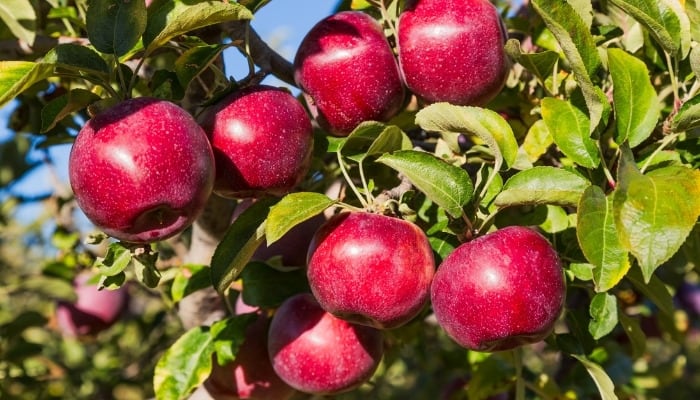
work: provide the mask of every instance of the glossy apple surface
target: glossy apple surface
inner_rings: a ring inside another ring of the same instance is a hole
[[[97,286],[88,282],[92,276],[87,273],[81,273],[74,280],[73,285],[77,299],[75,303],[59,302],[56,308],[56,317],[59,328],[64,334],[71,336],[78,336],[95,334],[107,328],[115,323],[127,305],[128,295],[124,287],[114,290],[98,290]]]
[[[282,304],[273,317],[268,336],[268,349],[273,368],[280,377],[291,386],[303,392],[328,395],[347,391],[357,387],[370,378],[378,366],[383,354],[383,339],[381,331],[367,326],[354,324],[335,317],[322,309],[311,294],[303,293],[289,298]]]
[[[304,92],[312,99],[311,106],[317,113],[316,117],[321,126],[335,136],[346,136],[361,122],[371,120],[386,121],[396,114],[402,106],[405,93],[396,60],[379,23],[367,14],[355,11],[343,11],[321,20],[307,33],[298,50],[294,61],[295,79]]]
[[[210,138],[216,159],[216,179],[214,191],[223,197],[256,197],[262,195],[271,195],[280,196],[286,194],[302,180],[309,167],[313,142],[313,133],[310,119],[302,105],[287,91],[269,86],[260,85],[249,87],[233,93],[205,112],[201,120],[204,128]]]
[[[234,362],[221,366],[214,360],[211,374],[204,384],[210,396],[218,400],[254,399],[259,400],[282,400],[289,399],[296,391],[279,378],[272,367],[268,354],[267,341],[268,328],[270,324],[270,319],[260,314],[257,320],[251,323],[246,330],[244,342],[240,346]]]
[[[212,190],[214,179],[214,166],[212,149],[204,132],[188,113],[173,103],[153,98],[134,98],[104,111],[88,121],[77,136],[69,157],[69,178],[78,205],[92,222],[110,236],[127,242],[144,243],[162,240],[180,232],[189,226],[202,210]]]
[[[426,236],[416,225],[400,219],[377,214],[353,212],[337,214],[321,227],[315,235],[309,248],[307,274],[312,292],[324,309],[347,320],[380,328],[394,328],[406,323],[419,313],[428,300],[431,281],[434,275],[435,265],[433,254]]]
[[[565,286],[563,272],[558,256],[548,241],[533,229],[517,226],[504,228],[461,245],[445,258],[436,272],[431,288],[432,307],[438,322],[455,341],[466,348],[479,351],[501,351],[542,340],[550,333],[562,310],[565,298]]]
[[[504,49],[507,34],[497,9],[487,0],[408,0],[398,20],[398,58],[404,80],[408,88],[426,103],[447,102],[459,105],[484,105],[499,93],[505,82],[509,66]]]

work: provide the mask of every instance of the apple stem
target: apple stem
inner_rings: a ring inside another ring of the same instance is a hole
[[[512,352],[514,362],[516,370],[516,387],[515,400],[525,400],[525,381],[523,377],[523,352],[522,347],[516,347]]]
[[[362,205],[363,209],[369,209],[369,203],[367,203],[366,199],[361,195],[348,173],[342,158],[340,151],[337,151],[337,156],[339,167],[348,185],[356,196]]]

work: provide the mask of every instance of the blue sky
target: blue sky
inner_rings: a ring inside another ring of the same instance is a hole
[[[299,44],[308,30],[317,22],[326,16],[331,14],[338,1],[328,0],[303,0],[299,1],[281,0],[273,0],[255,15],[252,25],[261,37],[281,54],[291,61]],[[49,172],[47,168],[38,168],[12,187],[12,192],[30,196],[42,194],[51,190]],[[68,171],[67,164],[70,145],[52,146],[49,152],[49,157],[53,160],[58,177],[64,182],[68,182]],[[245,58],[235,49],[230,49],[225,53],[226,69],[227,74],[231,74],[237,79],[244,77],[248,67]],[[6,130],[6,123],[13,104],[0,109],[0,142],[11,140],[13,133]],[[17,218],[24,220],[31,220],[35,218],[39,207],[30,205],[18,210]],[[277,79],[267,78],[264,83],[272,85],[283,85]]]

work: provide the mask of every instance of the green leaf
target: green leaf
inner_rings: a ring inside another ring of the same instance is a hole
[[[43,62],[49,64],[55,64],[60,67],[72,70],[79,73],[86,72],[106,76],[110,73],[110,69],[104,59],[95,51],[89,47],[73,44],[60,44],[49,51],[43,58]]]
[[[632,148],[640,144],[649,137],[656,126],[661,114],[661,109],[656,92],[649,78],[649,72],[645,63],[621,49],[608,48],[608,63],[613,83],[613,105],[616,115],[617,131],[615,137],[616,143],[621,144],[627,140]]]
[[[655,39],[668,53],[674,54],[681,49],[681,24],[677,14],[657,0],[610,0],[611,3],[620,8],[644,26]]]
[[[506,44],[506,48],[509,54],[515,58],[523,67],[532,73],[543,83],[552,76],[553,71],[559,60],[559,55],[557,52],[549,50],[536,53],[523,53],[521,49],[520,44],[516,39],[509,39]]]
[[[423,130],[441,133],[447,142],[451,144],[452,148],[458,150],[457,139],[458,134],[473,134],[486,143],[494,154],[496,169],[500,170],[504,162],[506,167],[511,167],[517,159],[518,145],[511,127],[505,119],[494,111],[478,107],[458,106],[447,103],[435,103],[419,111],[416,116],[416,122]]]
[[[398,150],[406,150],[412,147],[410,140],[401,129],[396,126],[372,121],[362,123],[356,128],[351,133],[340,145],[337,150],[344,156],[349,158],[357,162],[362,162],[366,157],[390,152]]]
[[[613,382],[602,367],[583,356],[575,355],[571,356],[575,358],[584,366],[598,388],[601,400],[617,400],[618,398],[614,391],[615,387]]]
[[[539,166],[527,170],[521,171],[509,178],[504,185],[502,190],[495,199],[495,204],[500,207],[528,204],[554,204],[566,206],[576,206],[585,189],[591,185],[589,181],[577,174],[563,169],[547,166]]]
[[[157,287],[161,277],[161,272],[156,268],[156,263],[158,259],[158,252],[150,252],[148,253],[134,255],[132,259],[135,273],[138,280],[143,283],[146,287],[153,288]]]
[[[147,13],[144,1],[102,0],[90,0],[86,16],[87,34],[91,44],[99,51],[106,54],[113,54],[119,57],[129,52],[138,42],[146,27]]]
[[[259,316],[255,314],[243,314],[215,322],[211,327],[211,334],[214,339],[213,347],[217,357],[217,361],[219,365],[223,365],[235,361],[239,349],[246,337],[246,331],[250,324],[254,322]]]
[[[165,400],[185,399],[193,389],[202,384],[209,374],[212,368],[213,338],[209,328],[200,326],[191,329],[184,334],[169,348],[165,352],[157,362],[154,374],[154,388],[156,399]]]
[[[200,46],[194,47],[184,52],[175,62],[175,72],[181,87],[186,88],[192,80],[208,68],[228,46],[225,44],[213,44],[215,45]]]
[[[612,196],[606,197],[605,193],[598,186],[590,185],[584,193],[579,203],[577,215],[577,227],[576,231],[579,244],[587,260],[594,265],[593,276],[596,292],[606,292],[616,285],[625,275],[631,266],[628,253],[622,247],[619,241],[614,219]]]
[[[172,300],[176,303],[180,301],[185,297],[194,292],[211,286],[211,273],[206,265],[190,264],[180,268],[174,278],[171,286],[170,293]]]
[[[581,166],[588,168],[595,168],[600,162],[600,158],[595,141],[589,137],[589,130],[590,122],[585,113],[576,107],[570,102],[555,98],[547,97],[542,100],[541,105],[541,113],[546,125],[556,144],[565,155]]]
[[[250,260],[255,251],[265,239],[266,220],[271,208],[279,199],[267,198],[258,200],[245,210],[232,224],[215,250],[211,263],[211,275],[212,283],[219,293],[224,293],[245,267]]]
[[[681,132],[690,130],[695,128],[700,127],[700,93],[684,103],[674,117],[672,122],[671,127],[674,132]]]
[[[129,264],[132,258],[132,252],[120,242],[116,242],[109,245],[107,252],[103,258],[101,257],[96,258],[94,266],[98,268],[101,275],[108,276],[114,276],[122,272]]]
[[[410,150],[406,150],[383,155],[377,161],[394,169],[408,178],[413,185],[430,199],[444,209],[454,218],[459,218],[463,213],[462,208],[471,200],[473,193],[473,185],[467,171],[452,165],[428,153]]]
[[[252,19],[253,15],[247,8],[240,4],[217,1],[212,0],[197,2],[186,0],[174,0],[167,2],[159,2],[149,9],[148,22],[143,37],[143,41],[147,54],[160,47],[175,37],[203,27],[231,21]]]
[[[4,105],[35,84],[53,75],[54,66],[50,64],[19,61],[0,61],[0,106]]]
[[[336,202],[324,194],[311,192],[298,192],[286,195],[276,204],[270,208],[270,210],[265,228],[267,243],[269,245],[280,239],[285,234],[295,226],[321,213]]]
[[[646,348],[646,336],[642,329],[638,320],[628,316],[623,312],[618,311],[618,319],[626,334],[630,341],[632,349],[632,356],[635,360],[641,357],[645,354]]]
[[[540,157],[546,153],[549,148],[554,142],[552,137],[543,119],[539,119],[533,124],[532,124],[527,133],[521,147],[527,156],[529,162],[533,163],[540,159]]]
[[[651,301],[658,308],[660,312],[671,318],[673,317],[675,310],[673,297],[664,283],[657,277],[653,276],[648,281],[643,277],[641,269],[637,268],[632,268],[627,275],[627,277],[632,283],[636,290],[640,292],[643,296]]]
[[[614,194],[614,217],[620,240],[624,248],[631,252],[637,259],[647,282],[657,267],[672,257],[683,244],[700,215],[700,171],[678,166],[673,166],[657,169],[644,176],[636,167],[629,148],[623,147],[618,172],[618,185]]]
[[[310,291],[305,270],[296,268],[288,271],[281,271],[271,267],[263,262],[251,262],[243,271],[240,277],[243,282],[243,289],[242,294],[244,303],[253,306],[264,308],[275,308],[282,304],[283,301],[295,294]]]
[[[63,279],[44,276],[32,276],[31,279],[26,280],[21,283],[20,288],[36,295],[41,295],[53,299],[73,302],[77,300],[75,289],[71,283],[71,282]]]
[[[607,293],[597,293],[593,298],[590,304],[589,310],[591,318],[592,318],[589,324],[589,331],[593,337],[593,338],[597,340],[609,334],[614,329],[618,322],[618,313],[617,300],[614,295]]]
[[[577,279],[584,281],[588,281],[593,280],[593,271],[595,267],[594,265],[586,263],[572,263],[569,265],[569,269]]]
[[[0,4],[0,19],[9,29],[15,37],[25,42],[30,46],[34,45],[36,34],[36,13],[30,0],[3,0]]]
[[[99,96],[85,89],[75,89],[50,101],[42,108],[41,115],[41,132],[44,133],[52,129],[63,119],[71,116],[76,112],[85,108],[101,98]]]
[[[579,85],[584,97],[590,118],[587,122],[586,129],[590,135],[598,125],[604,113],[606,106],[606,98],[599,88],[593,84],[593,78],[597,76],[602,66],[595,41],[588,28],[580,16],[568,2],[559,0],[533,0],[531,4],[543,19],[548,29],[553,33],[562,49],[574,73],[574,78]]]

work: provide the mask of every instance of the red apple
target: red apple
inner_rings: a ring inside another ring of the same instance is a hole
[[[504,49],[507,34],[497,9],[487,0],[408,0],[398,20],[398,58],[404,80],[408,88],[425,102],[447,102],[459,105],[484,105],[499,93],[505,82],[509,65]]]
[[[431,288],[432,305],[437,321],[456,342],[469,349],[480,351],[500,351],[539,341],[549,335],[562,310],[565,298],[565,286],[563,272],[557,253],[543,236],[531,229],[512,225],[461,245],[445,258],[436,272]]]
[[[407,221],[383,215],[360,212],[344,213],[335,216],[322,226],[315,235],[309,248],[307,273],[310,286],[314,295],[325,310],[347,320],[380,328],[394,328],[404,324],[417,315],[428,301],[430,284],[435,270],[434,258],[427,237],[417,226]]]
[[[245,338],[239,349],[234,362],[221,366],[214,360],[211,374],[205,382],[204,386],[211,397],[220,400],[255,399],[260,400],[282,400],[289,399],[296,391],[279,378],[273,369],[268,355],[267,336],[270,319],[261,314],[246,330]]]
[[[56,318],[59,329],[65,334],[71,336],[78,336],[95,334],[114,324],[126,307],[128,295],[124,287],[114,290],[98,290],[97,285],[88,283],[92,275],[88,273],[81,273],[74,280],[73,284],[77,298],[75,303],[60,301],[56,308]]]
[[[346,136],[361,122],[371,120],[386,121],[396,114],[402,107],[405,93],[396,60],[379,23],[368,15],[357,11],[343,11],[321,20],[307,33],[298,50],[294,62],[296,80],[301,89],[312,99],[311,106],[317,113],[316,117],[321,126],[335,136]]]
[[[260,85],[246,88],[233,93],[205,112],[202,118],[202,125],[210,138],[216,159],[216,180],[214,191],[223,197],[254,197],[268,194],[279,196],[286,194],[302,180],[309,168],[313,141],[313,134],[311,122],[302,105],[288,91],[268,86]]]
[[[359,386],[370,378],[378,366],[383,354],[383,340],[381,331],[367,326],[357,325],[335,317],[322,309],[312,295],[307,293],[296,295],[287,299],[275,313],[269,330],[268,349],[273,368],[280,377],[291,386],[303,392],[328,395],[350,390]]]
[[[69,177],[78,205],[92,222],[110,236],[129,242],[142,243],[158,241],[172,236],[187,228],[201,212],[211,192],[214,180],[214,166],[212,149],[204,132],[188,113],[173,103],[155,98],[135,98],[123,102],[99,114],[87,122],[77,136],[69,157]]]

